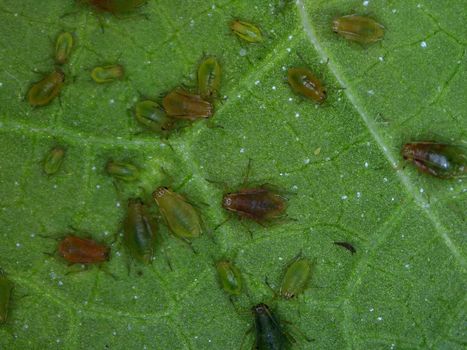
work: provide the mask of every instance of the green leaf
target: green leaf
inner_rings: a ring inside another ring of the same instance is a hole
[[[464,1],[368,1],[190,0],[152,1],[132,14],[118,17],[96,13],[78,1],[0,1],[1,34],[0,39],[0,201],[0,265],[15,284],[8,322],[0,327],[0,347],[7,349],[231,349],[238,349],[253,320],[247,309],[258,302],[270,302],[279,318],[288,320],[315,341],[308,343],[299,335],[294,349],[460,349],[466,346],[465,184],[461,181],[446,181],[422,175],[412,165],[404,166],[398,152],[402,143],[420,139],[466,142],[466,34]],[[197,255],[170,234],[160,219],[163,242],[151,267],[132,263],[128,274],[126,252],[119,242],[112,245],[112,259],[100,269],[95,267],[79,273],[58,258],[43,254],[53,252],[57,242],[38,235],[61,236],[72,226],[99,241],[111,244],[124,216],[126,199],[168,184],[175,187],[198,207],[208,231],[228,217],[220,205],[224,188],[205,179],[226,183],[231,191],[240,187],[249,157],[252,161],[251,183],[271,183],[289,193],[289,219],[264,228],[251,221],[230,220],[214,233],[215,243],[207,234],[193,242]],[[201,121],[172,135],[167,142],[142,130],[127,111],[142,95],[155,98],[182,83],[196,90],[196,66],[205,53],[219,57],[224,73],[221,93],[227,99],[217,102],[212,124]],[[53,40],[61,30],[73,31],[77,44],[65,69],[67,83],[58,99],[46,107],[31,109],[24,98],[29,85],[40,78],[33,70],[45,72],[53,70]],[[318,262],[309,290],[293,301],[271,301],[273,295],[264,283],[265,276],[277,287],[287,262],[299,252]],[[387,28],[383,41],[364,48],[331,32],[332,18],[352,13],[368,14]],[[292,93],[285,81],[285,69],[292,66],[308,66],[328,88],[328,101],[319,106]],[[244,275],[250,296],[237,299],[238,314],[218,285],[212,260],[224,256],[233,260]],[[133,162],[142,169],[142,182],[119,184],[119,194],[103,168],[109,159]],[[261,28],[266,39],[260,44],[245,44],[229,33],[228,22],[234,18],[253,22]],[[125,66],[127,79],[106,85],[95,85],[89,75],[92,66],[117,62]],[[50,177],[43,173],[41,159],[58,143],[68,149],[60,172]],[[357,248],[355,256],[332,241],[349,241]],[[252,334],[246,336],[244,348],[250,348]],[[166,264],[164,253],[169,257],[173,271]],[[295,334],[294,326],[283,326]]]

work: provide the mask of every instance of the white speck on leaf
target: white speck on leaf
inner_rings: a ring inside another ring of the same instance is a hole
[[[242,57],[247,55],[247,50],[243,48],[241,49],[240,49],[239,54],[241,57],[242,55]]]
[[[427,47],[427,43],[424,41],[422,41],[420,45],[422,48],[426,48]]]

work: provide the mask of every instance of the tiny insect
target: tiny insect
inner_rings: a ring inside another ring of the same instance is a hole
[[[4,324],[7,320],[10,300],[13,288],[13,283],[6,276],[6,275],[2,269],[0,269],[0,324]]]
[[[111,160],[106,163],[105,172],[106,170],[107,174],[117,179],[122,181],[129,182],[134,181],[138,179],[140,173],[138,168],[134,165],[130,163],[116,162]]]
[[[63,86],[65,78],[65,74],[61,70],[57,69],[56,70],[42,78],[41,80],[33,84],[30,88],[27,95],[28,101],[31,106],[36,107],[43,106],[49,104],[54,98],[58,96]]]
[[[320,104],[324,102],[327,97],[326,89],[320,81],[316,78],[312,72],[305,68],[289,68],[287,74],[289,84],[294,92],[310,99]]]
[[[202,231],[201,223],[198,214],[191,204],[188,203],[184,197],[170,190],[166,187],[159,187],[152,194],[159,208],[162,215],[167,223],[168,227],[175,236],[189,243],[190,239],[198,237],[201,235]]]
[[[112,82],[118,79],[122,79],[124,75],[124,69],[122,65],[116,64],[112,64],[114,65],[99,66],[92,69],[91,74],[92,79],[97,83],[101,84],[108,83]]]
[[[309,260],[299,255],[287,266],[280,288],[279,293],[280,296],[286,299],[290,299],[293,298],[305,290],[309,282],[312,272],[313,265],[311,264]]]
[[[371,18],[365,16],[361,16],[353,14],[334,19],[332,23],[332,30],[338,34],[349,40],[357,42],[361,44],[369,44],[381,40],[384,35],[384,27]]]
[[[48,175],[52,175],[59,171],[60,168],[63,162],[65,154],[65,149],[59,146],[52,148],[46,157],[45,157],[43,166],[44,172]]]
[[[149,100],[144,100],[136,103],[135,108],[135,119],[141,124],[145,126],[151,130],[157,132],[163,132],[171,129],[174,125],[173,120],[167,116],[165,112],[156,102]]]
[[[263,41],[263,37],[260,29],[255,25],[251,23],[239,20],[235,20],[230,23],[230,29],[239,37],[245,41],[251,43],[257,43]]]
[[[216,269],[218,273],[220,283],[223,290],[227,293],[233,296],[239,296],[241,293],[243,284],[241,274],[238,268],[231,262],[227,260],[221,260],[216,263]]]
[[[69,59],[73,46],[73,37],[71,33],[67,32],[63,32],[61,33],[60,33],[56,40],[55,49],[55,62],[58,64],[62,65],[66,63]]]
[[[467,175],[467,154],[462,147],[453,145],[431,142],[415,142],[411,143],[406,143],[402,148],[401,152],[404,159],[412,162],[419,170],[423,172],[439,178],[450,178],[463,177]]]
[[[120,14],[129,12],[143,5],[148,0],[84,0],[97,9],[101,11],[108,12],[114,14]]]
[[[154,219],[148,214],[147,209],[140,198],[129,199],[128,204],[127,215],[124,222],[124,232],[123,241],[131,256],[145,264],[150,264],[154,257],[157,234],[157,225]]]
[[[211,56],[204,59],[200,64],[198,68],[198,87],[199,93],[201,97],[207,99],[211,99],[218,95],[221,83],[221,67],[217,59]]]
[[[356,253],[356,250],[353,245],[347,242],[345,242],[335,241],[334,244],[342,247],[346,249],[351,252],[352,255]]]
[[[254,346],[251,348],[266,350],[282,350],[289,344],[296,341],[288,334],[283,331],[278,319],[267,305],[263,303],[252,306],[251,310],[254,316],[255,340]]]
[[[237,213],[241,217],[249,218],[258,222],[270,221],[283,215],[286,209],[286,202],[285,198],[269,190],[265,187],[260,187],[258,188],[248,188],[242,189],[238,192],[225,194],[222,201],[223,208],[229,211]]]
[[[163,98],[163,106],[168,116],[175,119],[184,119],[193,121],[199,119],[212,117],[213,112],[213,107],[211,103],[203,99],[200,95],[192,94],[181,88],[176,88]]]
[[[81,264],[94,264],[108,261],[110,257],[110,248],[91,239],[82,238],[72,235],[68,235],[59,242],[58,251],[61,256],[67,261],[72,264],[78,263]]]

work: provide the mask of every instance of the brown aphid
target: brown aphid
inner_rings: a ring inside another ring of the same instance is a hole
[[[324,102],[327,97],[326,89],[322,83],[309,69],[293,67],[288,69],[287,76],[288,82],[291,88],[294,92],[314,101],[320,104]]]
[[[342,247],[346,249],[351,252],[352,255],[356,253],[356,250],[352,244],[347,242],[341,241],[335,241],[334,244]]]
[[[194,121],[198,119],[208,118],[212,116],[213,112],[213,107],[211,103],[205,100],[199,95],[190,93],[179,87],[173,90],[163,98],[163,106],[168,116],[175,119],[181,119]]]
[[[65,79],[65,75],[60,69],[56,69],[56,70],[47,75],[37,82],[32,84],[27,94],[27,98],[30,105],[34,107],[44,106],[50,103],[53,99],[59,95],[64,83]]]
[[[110,248],[91,239],[82,238],[77,236],[69,235],[64,238],[59,242],[58,251],[61,256],[67,261],[72,264],[93,264],[108,261],[110,256]]]
[[[234,212],[241,217],[246,217],[259,222],[268,221],[279,217],[284,214],[286,207],[286,199],[264,187],[257,188],[246,188],[234,193],[228,193],[224,195],[222,202],[223,208],[229,211]]]

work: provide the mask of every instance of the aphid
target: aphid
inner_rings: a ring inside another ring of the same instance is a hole
[[[353,245],[347,242],[346,242],[334,241],[336,242],[332,242],[336,245],[343,247],[351,252],[351,254],[355,254],[356,252],[356,250]]]
[[[304,291],[306,288],[310,279],[313,265],[311,264],[309,260],[299,255],[287,266],[280,288],[279,293],[280,296],[286,299],[290,299],[293,298]]]
[[[181,88],[176,88],[163,98],[163,106],[168,116],[175,119],[185,119],[194,121],[195,119],[208,118],[213,115],[213,107],[211,103],[203,99],[200,95],[192,94]]]
[[[222,205],[224,209],[237,213],[240,217],[246,217],[254,220],[258,222],[268,221],[279,217],[284,214],[286,207],[286,202],[285,198],[271,191],[264,187],[258,188],[247,188],[235,193],[229,193],[225,194],[222,201]]]
[[[3,270],[1,268],[0,271],[0,324],[4,324],[7,320],[9,304],[13,288],[13,282],[10,281],[6,276]]]
[[[108,12],[114,14],[120,14],[124,13],[129,12],[143,5],[147,0],[84,0],[96,8],[101,11]]]
[[[214,97],[218,94],[220,88],[221,82],[221,67],[219,63],[216,58],[211,56],[204,59],[200,64],[198,68],[198,89],[200,94],[202,98],[210,99]]]
[[[64,83],[65,75],[61,70],[57,69],[51,73],[32,85],[29,90],[27,96],[29,104],[34,107],[43,106],[49,104],[60,92]]]
[[[327,93],[325,88],[319,80],[314,76],[312,72],[305,68],[289,68],[287,74],[288,81],[293,91],[318,103],[323,103],[327,97]]]
[[[107,162],[105,169],[108,175],[120,180],[127,182],[134,181],[139,178],[139,170],[137,167],[130,163],[116,162],[111,160]]]
[[[55,47],[55,62],[58,64],[62,65],[66,63],[69,59],[73,45],[73,37],[71,33],[67,32],[63,32],[57,37]]]
[[[145,264],[149,264],[152,260],[155,252],[155,246],[157,235],[157,225],[154,219],[151,218],[147,211],[147,209],[140,198],[129,199],[128,204],[127,215],[124,222],[124,232],[123,241],[131,256]]]
[[[58,146],[53,148],[52,148],[44,160],[44,164],[43,167],[44,171],[47,175],[51,175],[54,174],[59,171],[60,168],[63,162],[65,154],[65,150],[62,147]]]
[[[467,154],[462,147],[447,144],[431,142],[415,142],[411,143],[406,143],[402,148],[401,152],[404,159],[413,162],[416,167],[421,171],[439,178],[446,178],[463,177],[467,175]]]
[[[91,72],[91,76],[94,81],[99,84],[108,83],[112,82],[118,79],[122,79],[124,75],[124,69],[122,65],[116,64],[111,65],[99,66],[94,68]]]
[[[281,350],[285,349],[286,345],[293,342],[293,338],[282,330],[278,320],[269,307],[263,303],[259,303],[251,308],[255,321],[254,325],[255,329],[255,338],[254,349],[269,350]]]
[[[191,204],[186,201],[184,197],[170,190],[166,187],[159,187],[152,194],[160,210],[160,211],[172,233],[176,236],[188,242],[193,238],[199,237],[201,235],[202,231],[201,223],[198,214]]]
[[[91,239],[82,238],[72,235],[68,235],[59,242],[58,251],[61,256],[67,261],[72,264],[78,263],[81,264],[93,264],[108,261],[110,256],[110,248]]]
[[[230,28],[237,36],[246,41],[250,43],[257,43],[263,41],[263,37],[260,29],[255,25],[251,23],[239,20],[235,20],[230,23]]]
[[[150,100],[144,100],[136,103],[135,108],[135,119],[140,123],[153,131],[158,132],[163,132],[168,130],[173,127],[173,120],[167,116],[163,109],[155,102]]]
[[[334,19],[332,23],[332,30],[336,33],[351,41],[355,41],[361,44],[369,44],[381,40],[384,35],[384,27],[371,18],[365,16],[361,16],[353,14]]]
[[[219,279],[221,286],[225,292],[233,296],[237,296],[241,294],[242,290],[242,284],[243,286],[241,274],[237,267],[231,262],[227,260],[221,260],[216,263],[216,269],[218,273]]]

